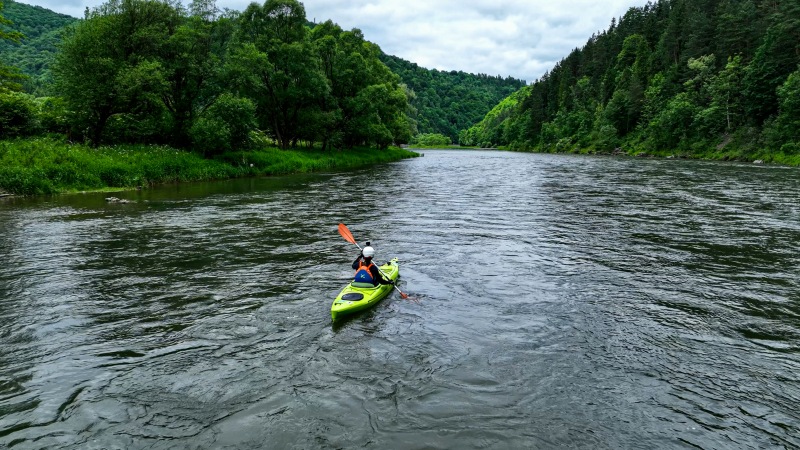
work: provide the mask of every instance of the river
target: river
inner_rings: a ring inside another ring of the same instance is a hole
[[[0,201],[0,448],[125,449],[372,448],[376,449],[649,448],[800,448],[800,170],[747,164],[471,151],[425,151],[424,157],[356,171],[178,185],[112,194],[131,203],[106,203],[104,193]],[[402,300],[396,292],[371,310],[338,324],[330,323],[330,302],[353,274],[349,266],[359,251],[336,233],[339,222],[347,224],[359,242],[372,241],[378,260],[401,259],[401,288],[417,301]]]

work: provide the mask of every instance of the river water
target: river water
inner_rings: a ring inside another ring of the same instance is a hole
[[[104,193],[0,201],[0,448],[118,449],[509,448],[799,448],[800,442],[800,170],[775,167],[690,161],[581,157],[477,151],[427,151],[423,157],[359,171],[181,185],[114,194],[132,203],[106,203]],[[394,294],[373,309],[336,325],[330,322],[330,302],[347,282],[357,249],[337,235],[337,223],[344,222],[361,243],[370,239],[380,259],[401,259],[401,287],[416,303]]]

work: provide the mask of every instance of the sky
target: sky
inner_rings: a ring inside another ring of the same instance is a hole
[[[532,82],[551,69],[573,49],[584,45],[593,33],[607,29],[612,18],[621,16],[631,7],[645,5],[646,0],[345,0],[305,0],[306,18],[317,23],[330,19],[346,29],[360,28],[366,39],[379,45],[384,52],[408,60],[428,69],[458,70],[470,73],[507,76]],[[84,8],[101,5],[103,0],[17,0],[77,17],[83,17]],[[217,0],[217,7],[242,11],[251,1],[246,0]]]

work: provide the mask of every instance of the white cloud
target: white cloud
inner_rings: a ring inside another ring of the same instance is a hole
[[[379,45],[385,52],[416,63],[423,67],[507,76],[533,81],[550,69],[573,49],[582,46],[593,33],[607,28],[612,18],[621,16],[631,7],[644,5],[647,0],[615,0],[600,2],[593,0],[403,0],[305,0],[307,19],[321,22],[330,19],[347,29],[360,27],[367,39]],[[84,8],[98,6],[101,0],[23,0],[66,14],[82,17]],[[242,11],[250,2],[246,0],[217,0],[218,6]]]

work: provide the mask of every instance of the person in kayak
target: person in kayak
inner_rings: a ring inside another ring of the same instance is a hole
[[[376,288],[379,284],[394,284],[393,280],[386,280],[383,276],[378,268],[372,261],[375,251],[368,243],[364,248],[361,253],[352,264],[352,268],[356,271],[353,282],[356,287],[366,287],[370,284]]]

